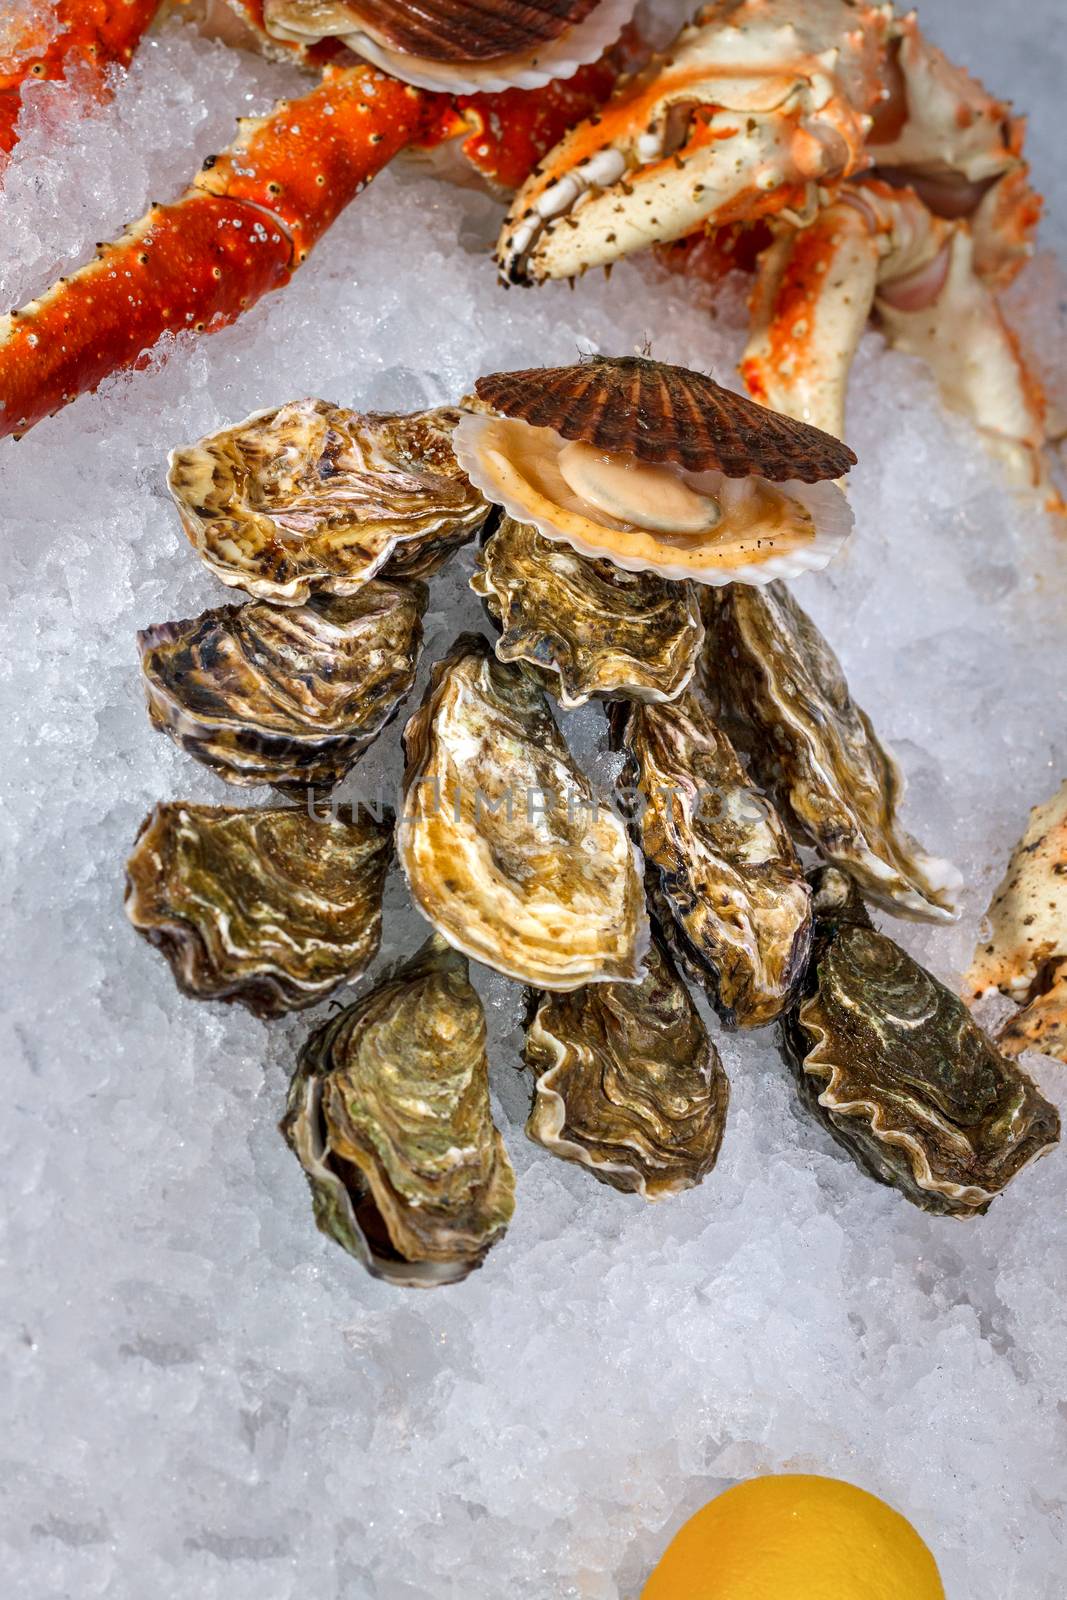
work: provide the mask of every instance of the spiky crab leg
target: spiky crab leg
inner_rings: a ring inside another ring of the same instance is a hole
[[[882,86],[880,70],[888,20],[885,7],[813,5],[808,12],[785,0],[744,0],[736,6],[708,5],[665,54],[620,90],[608,106],[571,132],[523,185],[512,206],[498,246],[498,261],[505,280],[529,283],[577,274],[654,243],[679,239],[703,224],[714,228],[783,213],[810,217],[819,204],[819,187],[866,167],[865,140]]]
[[[15,145],[23,90],[27,83],[65,79],[81,73],[97,92],[103,87],[107,68],[114,63],[127,66],[141,38],[159,7],[161,0],[54,0],[52,23],[40,36],[26,35],[12,59],[0,58],[0,155],[12,152]]]
[[[990,287],[977,273],[971,224],[935,216],[914,192],[869,179],[842,186],[839,198],[821,212],[808,229],[783,231],[762,257],[752,303],[753,323],[741,370],[753,397],[840,436],[844,433],[845,392],[853,355],[872,308],[890,343],[927,361],[949,406],[970,417],[1008,467],[1011,479],[1022,487],[1046,489],[1044,407],[1039,387],[1028,371]]]
[[[446,101],[404,85],[368,66],[328,69],[322,83],[305,97],[280,103],[267,117],[241,119],[237,141],[219,156],[209,157],[193,184],[175,203],[154,206],[115,242],[99,247],[97,257],[22,309],[0,319],[0,434],[20,433],[119,368],[130,366],[166,332],[219,326],[233,320],[264,293],[285,283],[335,217],[406,144],[441,133],[443,117],[453,118]]]

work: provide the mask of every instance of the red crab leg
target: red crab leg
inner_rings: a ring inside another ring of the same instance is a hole
[[[174,203],[154,206],[115,242],[101,246],[95,259],[49,289],[41,298],[0,320],[0,435],[19,434],[119,368],[131,366],[165,332],[225,325],[268,290],[284,284],[337,214],[405,144],[453,131],[448,102],[405,85],[368,66],[328,69],[323,83],[306,96],[279,104],[267,117],[240,119],[238,139],[228,150],[208,159],[193,185]]]
[[[20,55],[17,61],[0,61],[0,153],[10,153],[16,142],[16,128],[21,107],[23,85],[28,82],[64,79],[81,69],[98,90],[103,86],[106,68],[114,61],[126,67],[159,6],[161,0],[54,0],[54,17],[60,28],[38,51]]]

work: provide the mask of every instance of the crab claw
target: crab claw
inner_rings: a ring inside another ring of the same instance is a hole
[[[506,281],[528,283],[573,275],[654,243],[678,239],[702,226],[717,227],[781,213],[810,217],[818,205],[818,189],[867,165],[863,142],[871,126],[870,110],[881,91],[879,45],[888,23],[878,6],[833,7],[821,0],[798,20],[786,0],[747,0],[741,6],[707,5],[670,50],[622,88],[604,110],[578,126],[545,159],[516,196],[500,238],[496,259]]]

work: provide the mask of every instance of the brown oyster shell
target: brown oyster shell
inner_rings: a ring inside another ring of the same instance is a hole
[[[704,983],[727,1024],[750,1028],[773,1021],[789,1003],[806,964],[811,938],[810,892],[787,830],[771,803],[748,783],[732,746],[702,697],[692,687],[670,705],[633,706],[616,724],[621,744],[627,750],[642,805],[635,824],[666,933],[689,972]]]
[[[806,483],[841,477],[857,461],[847,445],[812,426],[776,412],[724,388],[701,373],[646,358],[593,356],[573,366],[515,371],[481,377],[474,386],[479,400],[492,411],[615,452],[627,452],[644,462],[675,465],[697,473],[716,469],[735,479],[757,475],[776,482],[799,480]]]
[[[281,1130],[308,1175],[318,1227],[356,1257],[375,1276],[402,1286],[427,1287],[460,1281],[478,1266],[506,1229],[514,1209],[514,1175],[490,1108],[484,1012],[469,979],[466,960],[435,935],[416,956],[359,1000],[334,1015],[312,1034],[301,1052]]]
[[[1067,1063],[1067,780],[1048,802],[1032,808],[1027,828],[1016,847],[987,913],[988,936],[979,942],[965,980],[966,991],[977,998],[996,989],[1018,1001],[1022,1008],[1003,1025],[997,1041],[1012,1056],[1024,1049],[1035,1049]]]
[[[978,1215],[1023,1167],[1055,1145],[1061,1128],[1058,1114],[1014,1063],[1002,1056],[970,1016],[962,1001],[871,924],[854,881],[837,867],[825,867],[814,873],[815,944],[801,999],[785,1021],[784,1042],[806,1102],[865,1172],[899,1189],[912,1203],[937,1214]]]
[[[759,589],[737,584],[708,592],[705,613],[708,635],[704,658],[720,716],[734,741],[749,758],[750,769],[800,838],[854,875],[868,897],[895,914],[919,920],[951,921],[959,915],[954,899],[961,875],[948,861],[928,855],[901,826],[897,814],[905,783],[896,762],[879,740],[868,717],[853,700],[837,658],[817,628],[782,583]]]
[[[586,1166],[597,1179],[620,1190],[654,1198],[698,1185],[715,1165],[725,1125],[729,1086],[719,1055],[663,945],[654,937],[648,954],[648,974],[640,984],[597,984],[563,995],[542,995],[527,1032],[524,1059],[537,1078],[526,1134],[558,1156]]]
[[[155,625],[137,634],[151,721],[186,751],[233,785],[334,786],[392,717],[414,680],[421,640],[421,619],[427,598],[423,586],[371,581],[351,596],[315,595],[304,606],[280,608],[264,603],[219,607],[190,620]]]
[[[488,513],[486,503],[460,470],[450,443],[458,412],[440,409],[405,415],[358,413],[312,398],[261,412],[171,454],[168,483],[186,532],[205,564],[223,583],[279,604],[303,604],[314,590],[351,595],[386,566],[394,552],[403,552],[399,566],[408,577],[431,569],[424,562],[448,554],[462,536],[473,537]],[[422,559],[402,547],[414,541],[424,553]]]
[[[142,825],[127,865],[126,911],[135,928],[167,957],[180,990],[192,998],[237,1001],[264,1019],[314,1005],[339,985],[357,977],[375,956],[380,942],[382,889],[391,854],[391,820],[318,821],[299,808],[278,806],[254,810],[171,802],[158,804]]]
[[[470,63],[527,52],[553,40],[591,13],[600,0],[479,0],[475,6],[468,0],[265,0],[264,13],[267,29],[280,35],[319,38],[363,31],[392,50],[434,62]]]
[[[674,699],[691,679],[704,635],[697,592],[691,584],[676,584],[649,572],[630,573],[605,560],[592,560],[505,515],[480,552],[470,587],[483,598],[503,629],[494,647],[499,661],[524,663],[565,708],[576,708],[594,697],[656,701]]]
[[[405,810],[397,825],[397,851],[418,909],[455,948],[505,974],[540,988],[570,990],[592,981],[639,980],[648,937],[640,864],[621,820],[601,803],[571,756],[535,680],[518,667],[496,662],[485,638],[466,634],[434,669],[423,704],[406,725]]]

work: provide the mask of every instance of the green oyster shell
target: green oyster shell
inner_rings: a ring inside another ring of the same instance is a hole
[[[608,561],[587,558],[563,543],[546,539],[534,527],[506,516],[479,553],[479,568],[471,579],[471,589],[486,599],[490,612],[503,627],[494,649],[499,661],[525,663],[564,708],[576,708],[594,697],[657,701],[674,699],[692,678],[704,634],[695,586],[669,581],[652,572],[628,572]]]
[[[817,628],[780,581],[759,589],[737,583],[707,594],[705,618],[709,633],[705,657],[708,684],[719,698],[719,711],[733,739],[749,758],[751,769],[800,838],[854,875],[867,896],[896,915],[928,921],[952,921],[959,915],[953,898],[962,880],[949,862],[928,855],[899,824],[897,813],[904,782],[896,762],[880,742],[866,714],[853,701],[838,660]]]
[[[643,803],[634,825],[648,866],[651,891],[667,936],[689,973],[704,983],[728,1025],[755,1027],[774,1020],[790,1001],[807,959],[811,937],[810,892],[787,830],[771,803],[748,783],[733,748],[702,696],[691,688],[670,704],[635,706],[615,722]]]
[[[562,1158],[586,1166],[595,1178],[620,1190],[654,1198],[698,1185],[715,1165],[725,1125],[729,1085],[718,1054],[664,946],[654,937],[647,957],[648,974],[640,984],[597,984],[563,995],[542,995],[527,1032],[524,1059],[536,1078],[527,1136]]]
[[[424,701],[405,727],[405,801],[397,832],[397,852],[417,907],[449,943],[466,954],[534,987],[567,990],[591,981],[638,980],[649,934],[639,860],[620,818],[602,804],[570,754],[538,683],[521,668],[497,662],[486,639],[466,634],[434,668]]]
[[[391,819],[320,820],[293,806],[248,810],[171,802],[158,804],[142,825],[127,865],[126,912],[135,929],[166,956],[180,990],[192,998],[237,1001],[264,1019],[314,1005],[339,985],[358,977],[374,957],[380,943],[382,890],[391,855]]]
[[[1000,1052],[973,1020],[962,1002],[888,937],[874,929],[855,884],[843,871],[829,866],[814,873],[815,944],[803,994],[784,1022],[783,1037],[806,1103],[867,1173],[899,1189],[914,1204],[935,1213],[971,1216],[982,1213],[1017,1172],[1057,1142],[1060,1117],[1025,1074]]]
[[[490,1109],[484,1011],[469,980],[466,959],[433,935],[413,960],[313,1032],[301,1052],[281,1129],[308,1176],[318,1227],[358,1259],[374,1275],[402,1286],[428,1286],[459,1281],[481,1264],[489,1248],[503,1235],[514,1209],[514,1175]]]
[[[409,577],[427,574],[461,542],[473,537],[489,512],[487,504],[458,467],[450,441],[459,413],[445,408],[406,415],[360,414],[314,398],[255,413],[240,423],[172,453],[167,481],[188,537],[207,566],[224,583],[278,604],[303,604],[314,590],[350,595],[382,570],[396,552],[398,572]]]
[[[264,603],[220,607],[189,620],[156,625],[137,634],[150,719],[188,753],[234,785],[334,786],[391,718],[414,681],[421,640],[421,618],[427,598],[423,586],[371,581],[352,596],[315,595],[304,606],[281,608]]]

